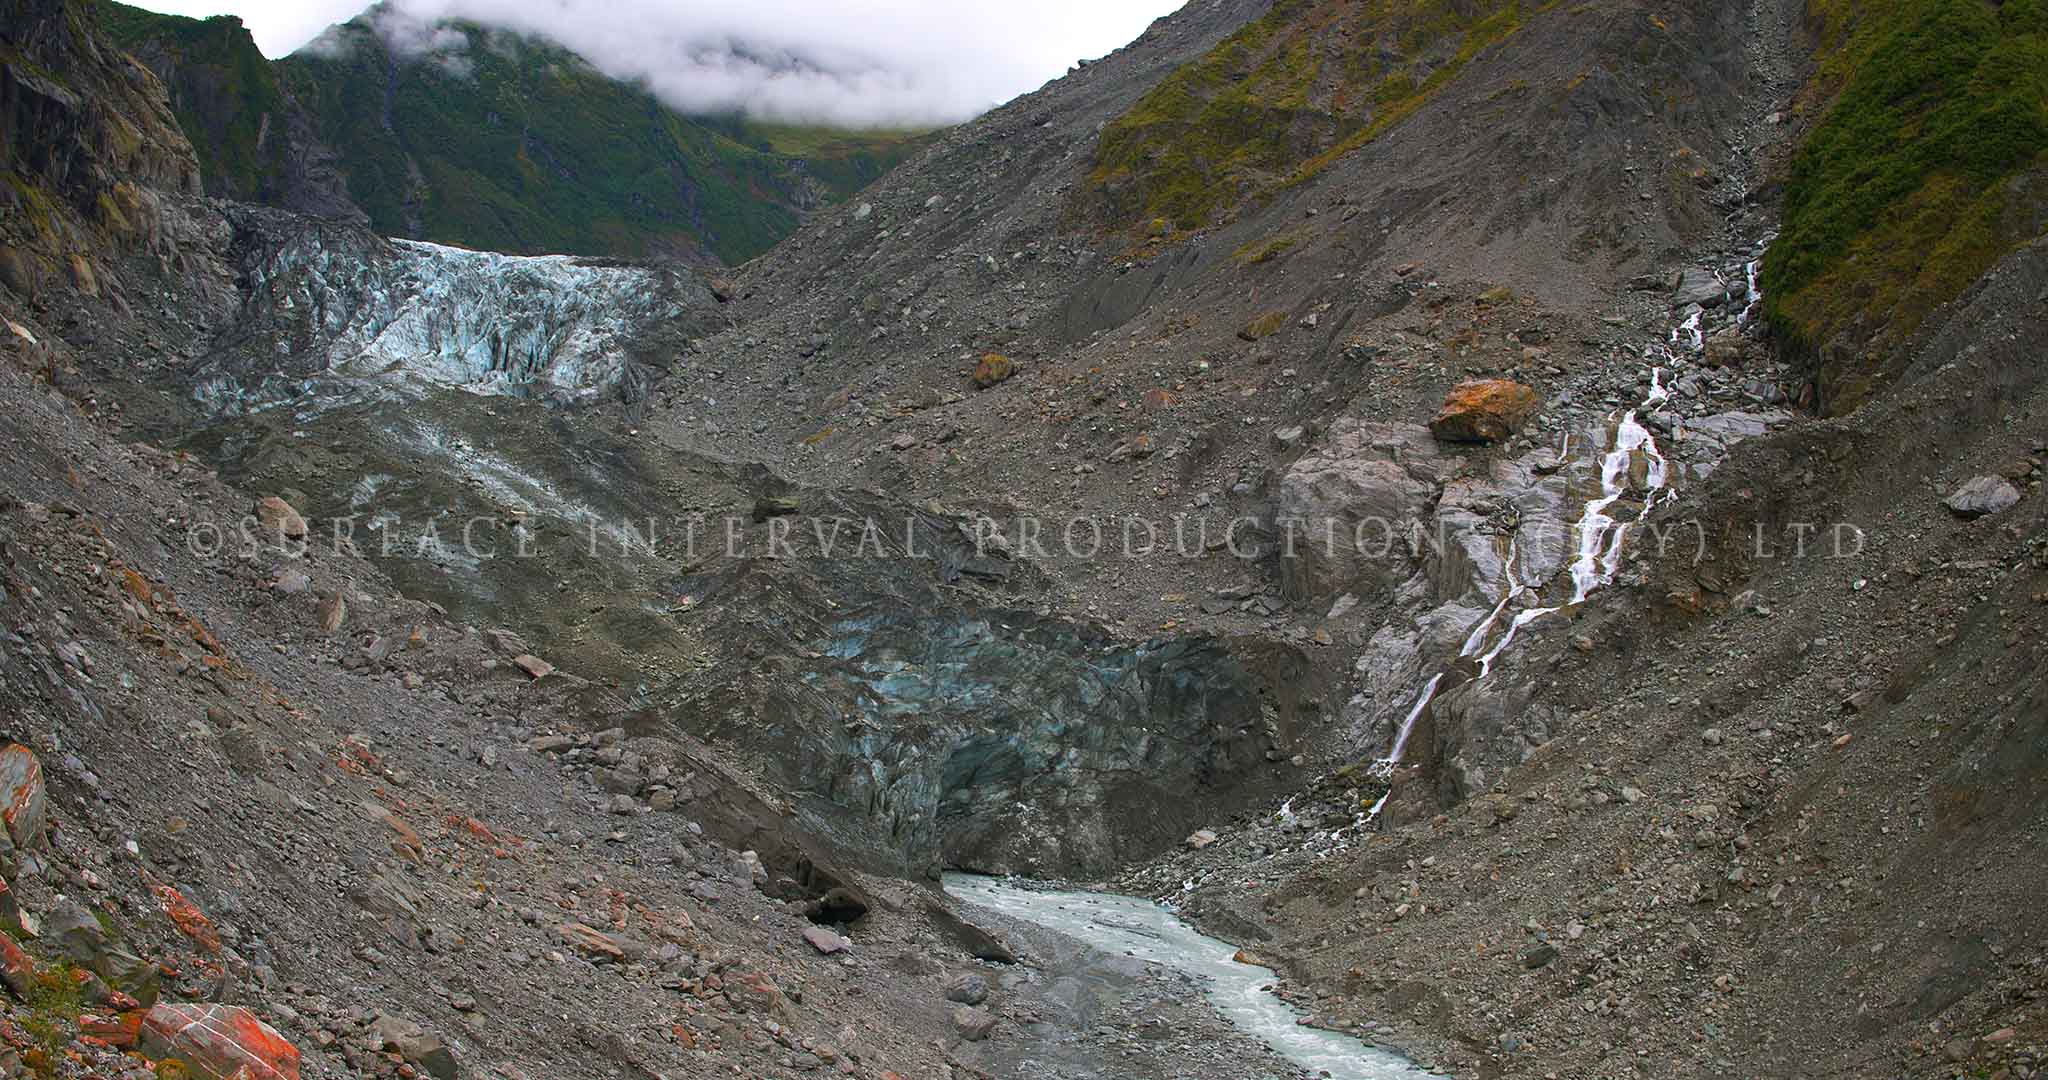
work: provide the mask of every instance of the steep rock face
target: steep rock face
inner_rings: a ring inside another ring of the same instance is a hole
[[[1446,468],[1427,430],[1415,425],[1361,422],[1347,417],[1333,426],[1323,443],[1294,462],[1280,479],[1275,528],[1290,533],[1296,557],[1280,560],[1283,585],[1291,596],[1312,600],[1352,593],[1376,600],[1412,575],[1423,551],[1419,537]]]
[[[86,296],[120,295],[124,288],[109,263],[114,251],[136,251],[167,257],[173,253],[162,198],[199,193],[198,161],[167,106],[162,86],[150,72],[107,43],[94,24],[92,10],[65,0],[11,0],[0,8],[0,208],[0,255],[12,268],[7,286],[17,291],[66,286]]]
[[[208,195],[272,205],[315,216],[360,223],[368,219],[350,198],[337,153],[318,138],[310,118],[281,82],[237,16],[227,15],[194,20],[108,2],[95,5],[111,39],[152,70],[165,85],[179,124],[197,151]]]
[[[241,411],[292,400],[348,400],[382,388],[401,391],[446,386],[477,393],[531,395],[566,404],[613,396],[636,402],[675,361],[689,335],[710,323],[716,302],[700,279],[680,268],[554,256],[509,256],[404,240],[388,241],[352,227],[309,223],[249,210],[237,214],[242,315],[193,391],[211,412]]]
[[[379,5],[275,64],[264,59],[235,18],[192,20],[104,2],[99,5],[117,39],[169,83],[179,117],[198,148],[210,192],[341,220],[369,222],[379,233],[509,252],[678,257],[698,263],[740,262],[768,248],[812,210],[848,196],[922,146],[915,132],[845,132],[678,114],[637,85],[606,77],[576,55],[551,43],[465,21],[429,27],[432,49],[394,48],[379,26],[396,14]]]

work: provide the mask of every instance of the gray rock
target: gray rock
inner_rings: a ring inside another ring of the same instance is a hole
[[[955,1028],[962,1038],[971,1042],[983,1041],[989,1037],[996,1024],[995,1016],[983,1008],[961,1005],[953,1011],[952,1021]]]
[[[770,879],[764,863],[758,853],[752,850],[747,850],[739,853],[738,857],[742,866],[750,879],[755,885],[764,884]]]
[[[1951,512],[1964,519],[1973,519],[2002,511],[2017,504],[2021,497],[2019,490],[2007,480],[1990,474],[1972,478],[1947,497],[1945,504]]]
[[[1726,284],[1712,271],[1702,268],[1688,268],[1681,273],[1676,284],[1671,302],[1673,308],[1683,308],[1689,305],[1696,304],[1704,308],[1713,308],[1725,302],[1728,292]]]
[[[945,993],[947,1000],[970,1006],[980,1006],[989,996],[990,986],[986,977],[977,973],[966,973],[955,978],[947,987]]]
[[[457,1075],[457,1062],[444,1041],[418,1025],[389,1014],[380,1014],[373,1023],[372,1032],[382,1049],[396,1053],[403,1060],[414,1065],[439,1080],[453,1080]]]
[[[1351,591],[1363,598],[1378,597],[1412,574],[1415,553],[1409,543],[1433,498],[1439,453],[1427,429],[1417,425],[1338,420],[1323,443],[1293,464],[1280,479],[1276,523],[1281,530],[1292,530],[1293,548],[1290,558],[1283,543],[1280,574],[1285,594],[1292,599],[1319,598]]]

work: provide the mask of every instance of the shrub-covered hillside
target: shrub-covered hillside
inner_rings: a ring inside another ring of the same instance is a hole
[[[1178,69],[1103,131],[1090,183],[1115,225],[1141,223],[1153,232],[1199,229],[1247,198],[1308,174],[1392,127],[1457,75],[1478,51],[1516,32],[1526,9],[1545,6],[1516,0],[1279,0],[1268,13],[1229,36],[1207,55]]]
[[[1832,99],[1795,155],[1786,186],[1783,233],[1768,255],[1765,278],[1775,325],[1787,343],[1814,361],[1826,405],[1835,412],[1853,408],[1896,372],[1905,342],[1935,308],[1954,298],[2004,255],[2041,233],[2048,220],[2048,5],[2040,0],[1810,0],[1809,11],[1822,33],[1820,86]]]

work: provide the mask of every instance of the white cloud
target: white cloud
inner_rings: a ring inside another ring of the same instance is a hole
[[[755,116],[854,125],[928,124],[962,120],[1058,77],[1077,59],[1098,57],[1129,42],[1154,18],[1178,6],[1177,0],[1040,0],[1036,3],[961,3],[955,0],[496,0],[396,0],[378,28],[410,54],[459,52],[461,43],[435,38],[434,24],[445,18],[466,18],[556,40],[615,77],[641,81],[671,106],[689,112],[743,111]],[[349,17],[326,0],[143,0],[148,7],[248,8],[242,13],[268,55],[310,40],[322,24]]]

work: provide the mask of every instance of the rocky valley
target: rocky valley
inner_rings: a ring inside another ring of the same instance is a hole
[[[2034,0],[1191,1],[1124,47],[964,124],[912,136],[800,131],[674,115],[546,42],[451,22],[485,72],[389,52],[373,13],[330,33],[356,43],[268,64],[236,25],[170,20],[99,0],[0,0],[0,755],[0,1075],[51,1077],[679,1077],[1048,1078],[2036,1076],[2047,1070],[2048,542],[2040,491],[2048,445],[2048,9]],[[517,101],[525,132],[491,132]]]

